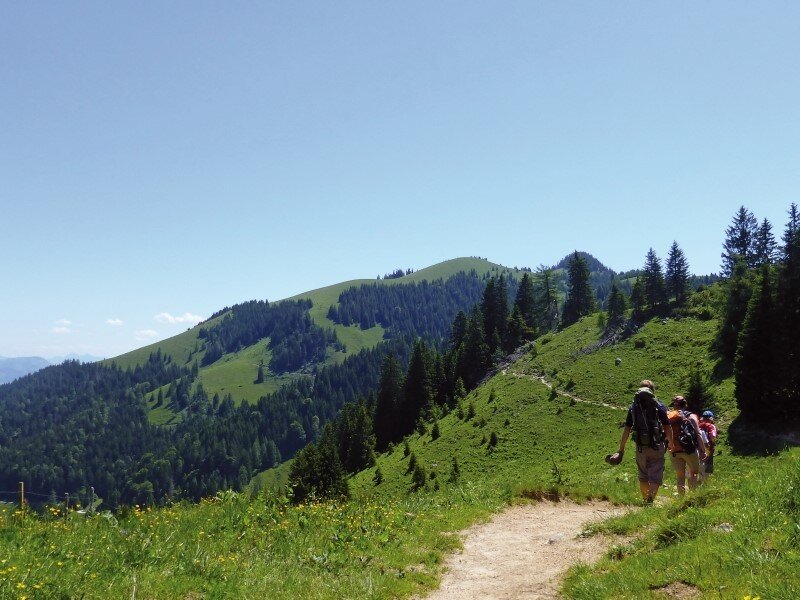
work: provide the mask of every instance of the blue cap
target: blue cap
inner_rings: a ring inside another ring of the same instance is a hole
[[[707,418],[714,418],[714,414],[712,411],[708,410],[702,413],[702,417]]]

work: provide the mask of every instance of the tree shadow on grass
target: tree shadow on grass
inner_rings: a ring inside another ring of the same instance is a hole
[[[748,419],[744,419],[740,414],[731,424],[728,430],[728,443],[733,454],[745,456],[765,456],[774,455],[795,446],[800,446],[800,422],[792,421],[760,422],[756,423]]]

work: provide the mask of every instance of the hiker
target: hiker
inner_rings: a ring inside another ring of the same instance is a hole
[[[666,441],[671,441],[671,431],[668,426],[666,407],[656,399],[653,381],[643,380],[628,411],[617,454],[606,458],[612,465],[621,461],[628,438],[633,430],[637,450],[636,459],[640,491],[644,502],[650,505],[654,500],[662,483],[665,463]]]
[[[687,410],[687,402],[683,396],[677,395],[673,398],[673,409],[667,412],[669,427],[672,433],[669,449],[671,456],[671,463],[676,472],[678,494],[685,495],[687,474],[688,470],[688,483],[689,489],[695,489],[699,482],[700,464],[706,457],[706,448],[701,433],[697,416]]]
[[[718,431],[714,421],[715,416],[712,411],[707,410],[702,413],[699,423],[701,433],[705,433],[708,449],[706,459],[700,463],[700,473],[701,481],[704,481],[708,475],[713,473],[713,464],[716,441],[718,435]]]

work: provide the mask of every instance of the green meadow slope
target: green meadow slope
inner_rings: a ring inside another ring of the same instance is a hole
[[[504,267],[479,258],[466,257],[449,260],[396,279],[361,279],[346,281],[293,296],[287,300],[309,299],[313,302],[309,313],[316,324],[324,328],[332,328],[346,348],[346,352],[329,352],[324,364],[338,363],[363,349],[374,347],[383,340],[384,330],[379,325],[365,330],[356,325],[344,326],[327,319],[329,307],[337,304],[340,294],[351,287],[364,284],[397,285],[448,278],[460,272],[474,271],[480,275],[486,274],[515,273],[517,277],[521,276],[521,271]],[[301,373],[273,374],[267,370],[264,383],[255,383],[259,362],[269,363],[270,354],[266,346],[269,340],[265,338],[253,345],[225,355],[214,363],[200,368],[197,383],[202,384],[209,396],[231,394],[236,404],[243,402],[253,403],[263,396],[274,391],[285,382],[305,375]],[[204,354],[203,341],[199,336],[200,327],[213,326],[222,315],[175,336],[108,360],[124,368],[143,364],[150,354],[158,351],[169,356],[180,365],[200,364]],[[157,404],[157,389],[147,399],[151,423],[171,424],[177,417],[167,406]]]
[[[515,501],[541,497],[606,498],[619,503],[640,505],[632,451],[618,468],[607,465],[601,458],[616,447],[631,392],[642,377],[653,378],[662,397],[683,390],[691,368],[713,374],[715,361],[709,350],[716,322],[691,319],[650,322],[631,338],[612,347],[589,350],[601,337],[592,316],[563,331],[539,340],[518,360],[499,371],[438,421],[439,437],[434,436],[432,422],[400,444],[378,458],[377,465],[350,478],[352,500],[292,506],[279,496],[222,493],[203,503],[89,519],[76,517],[44,519],[1,513],[0,528],[0,594],[3,598],[40,593],[41,597],[147,597],[396,598],[422,594],[438,582],[443,556],[459,544],[454,533]],[[570,598],[662,598],[678,592],[694,598],[794,598],[800,596],[800,451],[792,448],[773,455],[748,455],[730,445],[725,429],[737,417],[729,378],[709,381],[723,430],[715,476],[699,490],[679,499],[675,494],[674,475],[668,471],[659,503],[595,527],[589,534],[612,532],[629,536],[595,565],[572,568],[562,591]],[[426,481],[413,483],[409,464],[413,460],[424,468]],[[539,379],[542,375],[558,388],[554,392]]]

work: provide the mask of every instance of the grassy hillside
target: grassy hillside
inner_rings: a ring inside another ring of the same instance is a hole
[[[506,268],[478,258],[457,258],[418,271],[398,279],[361,279],[348,281],[299,294],[288,300],[310,299],[313,305],[309,312],[316,325],[335,330],[339,339],[346,346],[346,352],[329,352],[324,364],[340,363],[349,355],[355,354],[365,348],[372,348],[383,340],[384,330],[379,325],[363,331],[359,326],[343,326],[327,319],[328,308],[338,302],[339,295],[348,288],[364,284],[401,285],[428,280],[446,279],[458,273],[474,270],[480,274],[514,273],[521,277],[520,270]],[[268,366],[271,355],[266,346],[269,340],[265,339],[238,352],[227,354],[211,365],[201,367],[197,383],[201,383],[209,396],[231,394],[236,404],[256,401],[262,396],[275,390],[287,381],[304,375],[300,373],[277,375],[267,370],[264,383],[255,384],[259,360]],[[198,337],[200,328],[214,326],[221,317],[194,327],[178,335],[122,355],[105,362],[115,362],[122,367],[134,367],[145,362],[150,354],[159,350],[181,365],[188,365],[195,361],[199,364],[203,357],[203,340]],[[171,424],[181,417],[165,406],[156,404],[157,389],[146,398],[150,409],[150,421],[156,424]]]
[[[55,514],[43,519],[4,511],[0,520],[0,596],[115,598],[150,597],[392,598],[416,595],[436,584],[443,555],[458,544],[452,533],[498,510],[514,499],[564,493],[575,498],[606,497],[617,502],[639,504],[632,452],[618,468],[603,463],[602,456],[616,447],[630,392],[642,377],[653,378],[662,397],[684,389],[685,370],[696,367],[713,372],[714,360],[707,350],[715,323],[692,320],[652,322],[626,342],[588,354],[580,351],[599,339],[592,317],[535,344],[535,349],[469,395],[458,408],[439,420],[440,437],[433,439],[432,428],[408,437],[408,457],[403,443],[379,458],[376,466],[351,478],[352,502],[290,506],[281,498],[223,493],[199,506],[185,505],[89,519]],[[729,379],[712,382],[724,430],[714,478],[701,489],[682,498],[675,496],[674,475],[668,470],[658,504],[598,526],[595,530],[630,534],[632,541],[614,548],[596,566],[573,568],[563,590],[569,598],[661,598],[678,592],[699,598],[795,598],[800,592],[800,449],[787,450],[772,456],[750,456],[726,443],[725,426],[735,415]],[[428,473],[423,489],[414,490],[408,466],[413,457]],[[579,399],[552,392],[536,378],[541,371]],[[452,476],[454,457],[460,474]],[[384,481],[374,481],[378,468]]]

